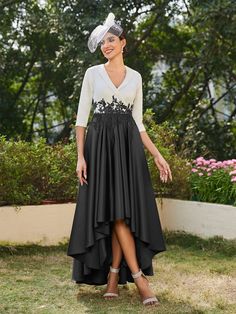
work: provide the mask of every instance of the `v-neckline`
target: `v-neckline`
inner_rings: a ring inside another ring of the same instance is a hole
[[[103,71],[104,71],[106,76],[108,80],[112,85],[114,88],[114,89],[118,91],[123,85],[126,82],[128,74],[128,67],[125,65],[124,64],[126,71],[125,76],[120,85],[117,88],[111,79],[105,67],[105,64],[102,64]]]

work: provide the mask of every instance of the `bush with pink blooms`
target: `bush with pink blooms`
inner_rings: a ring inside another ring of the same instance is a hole
[[[207,160],[203,157],[199,157],[193,161],[191,175],[189,179],[191,185],[192,195],[192,200],[224,204],[232,205],[236,206],[236,159],[222,161],[218,161],[214,159]]]

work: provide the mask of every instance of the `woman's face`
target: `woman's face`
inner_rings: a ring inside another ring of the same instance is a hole
[[[103,54],[107,59],[109,59],[113,58],[119,54],[123,53],[122,52],[122,50],[126,43],[126,40],[124,39],[120,40],[119,37],[111,33],[107,32],[105,36],[103,38],[100,43],[100,47]]]

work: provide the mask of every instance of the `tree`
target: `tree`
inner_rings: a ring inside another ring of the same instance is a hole
[[[73,137],[72,126],[75,120],[82,79],[87,67],[94,64],[106,62],[101,53],[90,54],[87,47],[87,40],[91,31],[106,18],[108,12],[112,10],[127,32],[127,45],[128,51],[125,57],[125,63],[142,73],[144,88],[144,109],[153,108],[157,123],[169,121],[178,134],[177,149],[194,158],[196,154],[207,154],[218,158],[232,158],[236,153],[235,132],[235,116],[236,112],[235,91],[235,64],[236,48],[234,39],[236,3],[232,0],[184,1],[173,0],[137,1],[90,1],[62,0],[56,1],[48,0],[45,6],[40,6],[36,0],[4,1],[0,15],[1,40],[0,45],[1,70],[0,85],[0,132],[10,137],[20,136],[30,141],[42,136],[46,138],[49,144],[63,139],[67,141]],[[193,118],[193,112],[197,112],[198,124]]]

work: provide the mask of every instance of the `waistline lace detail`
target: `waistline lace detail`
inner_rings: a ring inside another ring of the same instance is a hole
[[[94,108],[94,113],[132,113],[133,105],[133,104],[128,103],[130,104],[126,105],[121,101],[119,101],[113,94],[112,98],[112,102],[106,102],[103,97],[100,101],[94,101],[96,100],[92,99],[92,105]]]

